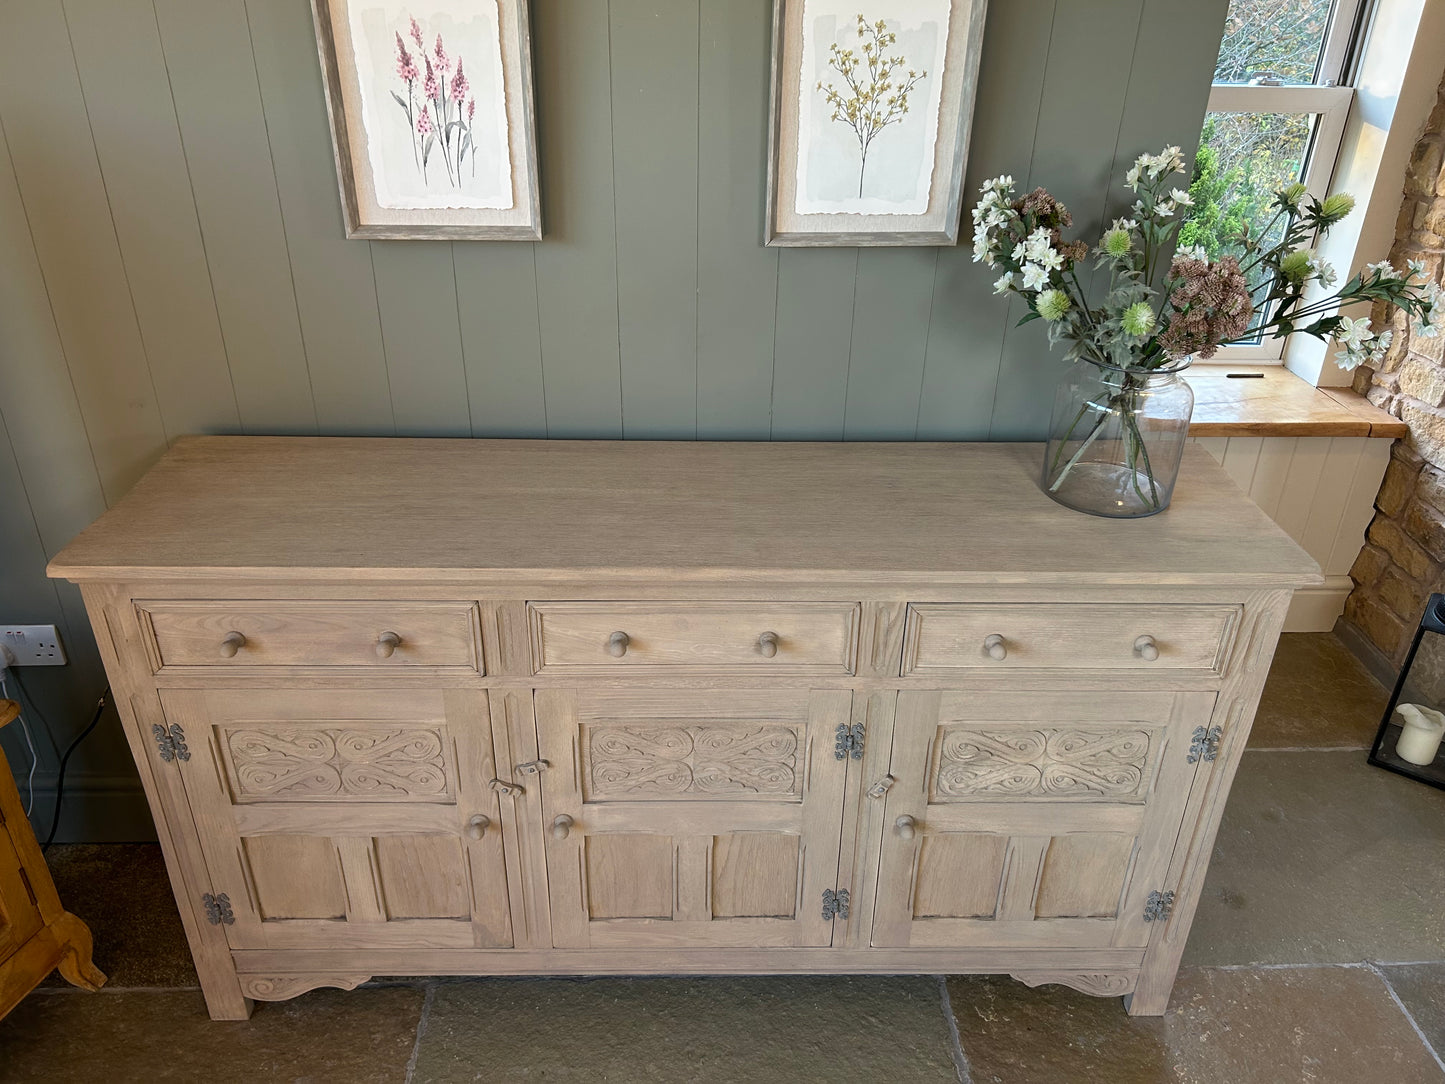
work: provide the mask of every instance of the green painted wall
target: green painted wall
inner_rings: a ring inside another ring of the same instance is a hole
[[[1014,330],[1018,307],[989,295],[990,276],[960,249],[768,250],[761,245],[771,0],[532,0],[546,239],[538,244],[344,241],[308,0],[6,0],[0,42],[0,620],[60,623],[74,662],[67,668],[23,674],[51,725],[37,727],[45,824],[58,751],[83,724],[104,681],[76,590],[44,579],[45,559],[128,488],[178,434],[208,432],[742,439],[1014,439],[1040,436],[1058,363],[1036,325]],[[992,0],[967,185],[1001,172],[1053,189],[1089,234],[1125,202],[1116,180],[1137,152],[1196,138],[1228,0]],[[146,831],[127,752],[113,718],[74,757],[65,836],[112,839]],[[14,763],[26,763],[14,727],[3,742]]]

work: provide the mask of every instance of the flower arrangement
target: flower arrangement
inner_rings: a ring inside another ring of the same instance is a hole
[[[437,34],[433,50],[427,50],[420,24],[411,16],[408,32],[417,52],[409,51],[400,31],[396,33],[396,74],[405,87],[405,95],[392,90],[392,97],[405,113],[410,130],[414,160],[425,181],[429,181],[428,169],[431,156],[439,141],[446,176],[452,187],[461,187],[464,162],[473,145],[472,132],[475,106],[461,56],[452,57],[447,52],[441,35]],[[475,176],[475,158],[473,154],[472,172]]]
[[[1276,192],[1273,219],[1255,234],[1246,229],[1236,240],[1236,252],[1210,260],[1200,248],[1168,254],[1191,198],[1172,178],[1185,172],[1179,147],[1167,147],[1158,155],[1142,154],[1128,171],[1124,182],[1136,197],[1128,217],[1115,219],[1093,248],[1083,241],[1062,239],[1073,220],[1068,210],[1042,187],[1017,197],[1011,176],[986,181],[974,210],[974,260],[1003,271],[994,292],[1020,295],[1030,308],[1019,323],[1044,319],[1051,344],[1067,343],[1066,358],[1087,360],[1102,369],[1106,399],[1082,404],[1078,416],[1057,441],[1058,462],[1045,464],[1046,488],[1055,493],[1108,425],[1119,426],[1122,461],[1145,512],[1159,510],[1168,499],[1161,495],[1138,413],[1149,374],[1179,371],[1193,358],[1210,359],[1220,346],[1248,339],[1304,334],[1338,341],[1337,364],[1347,369],[1381,358],[1390,345],[1392,332],[1372,330],[1369,319],[1341,316],[1340,307],[1360,302],[1382,302],[1410,314],[1416,334],[1433,338],[1445,323],[1439,285],[1425,282],[1425,266],[1414,261],[1403,272],[1384,262],[1372,264],[1337,288],[1338,273],[1315,252],[1320,241],[1354,209],[1354,198],[1343,192],[1318,201],[1299,183]],[[1091,256],[1101,300],[1092,305],[1080,270]]]

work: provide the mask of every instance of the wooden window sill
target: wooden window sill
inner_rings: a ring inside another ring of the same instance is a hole
[[[1200,437],[1260,436],[1361,437],[1397,438],[1408,435],[1406,425],[1348,388],[1316,388],[1281,366],[1235,365],[1199,365],[1185,374],[1197,398],[1189,435]],[[1230,377],[1232,373],[1263,374],[1244,378]]]

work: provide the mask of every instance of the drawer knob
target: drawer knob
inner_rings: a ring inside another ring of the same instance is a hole
[[[615,658],[623,657],[626,653],[630,643],[630,638],[625,631],[617,631],[612,633],[608,640],[607,647],[608,654]]]
[[[1153,636],[1147,635],[1141,635],[1135,641],[1133,650],[1137,656],[1145,661],[1152,662],[1159,658],[1159,649]]]
[[[477,814],[471,818],[465,830],[469,838],[478,842],[484,838],[485,832],[491,823],[490,818],[483,814]]]
[[[378,637],[375,646],[375,651],[378,658],[385,659],[392,657],[396,649],[402,642],[402,638],[396,633],[392,631],[383,631]]]
[[[772,658],[777,654],[779,638],[775,632],[767,631],[758,636],[757,649],[764,658]]]
[[[553,822],[551,828],[551,833],[554,839],[564,840],[568,837],[570,830],[574,823],[573,817],[565,814],[561,814],[556,817]]]
[[[1006,659],[1008,653],[1006,643],[1003,636],[998,634],[992,634],[985,638],[983,646],[985,653],[994,660],[999,661]]]
[[[225,658],[234,658],[247,642],[246,637],[241,632],[233,630],[227,633],[220,646],[220,655]]]
[[[914,838],[916,833],[916,821],[914,817],[905,814],[898,817],[895,822],[895,830],[898,836],[905,840],[910,840]]]

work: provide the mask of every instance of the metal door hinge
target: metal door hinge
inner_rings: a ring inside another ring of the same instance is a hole
[[[844,760],[850,756],[855,760],[859,760],[863,757],[865,731],[863,723],[849,724],[839,724],[836,731],[835,749],[834,754],[836,760]]]
[[[235,918],[227,893],[222,893],[215,895],[206,892],[202,898],[208,922],[213,925],[229,925],[234,924]]]
[[[831,889],[824,889],[822,896],[822,916],[825,921],[830,921],[836,917],[849,918],[850,910],[850,899],[849,892],[846,888],[836,892]]]
[[[515,770],[518,774],[525,775],[536,775],[550,767],[549,762],[543,759],[536,760],[515,765]]]
[[[872,785],[866,792],[866,796],[871,799],[882,799],[896,782],[895,777],[890,774],[886,774]]]
[[[1192,735],[1192,740],[1186,762],[1193,764],[1202,759],[1207,762],[1214,762],[1218,755],[1221,738],[1221,728],[1217,726],[1210,728],[1202,726],[1195,728]]]
[[[1164,921],[1171,915],[1176,893],[1172,890],[1163,892],[1157,891],[1151,891],[1146,901],[1143,918],[1145,922]]]
[[[177,760],[189,762],[190,756],[182,727],[177,724],[171,724],[169,729],[160,724],[153,724],[152,731],[161,759],[167,763]]]
[[[498,778],[492,778],[488,784],[491,790],[501,795],[510,796],[517,796],[525,793],[524,788],[518,784]]]

